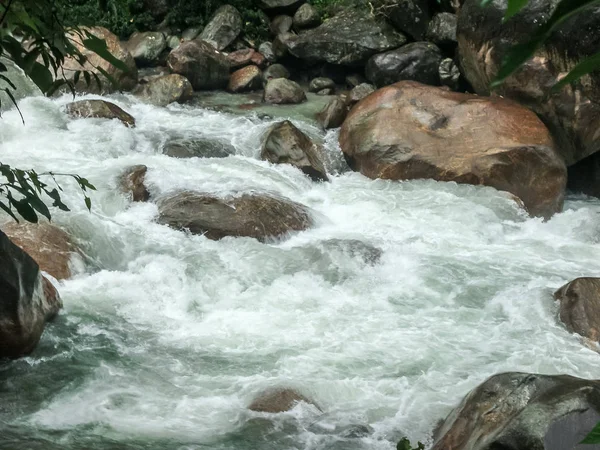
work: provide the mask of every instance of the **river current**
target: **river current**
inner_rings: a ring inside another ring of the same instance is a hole
[[[195,106],[152,107],[122,95],[111,99],[137,118],[137,127],[130,130],[117,121],[68,118],[61,108],[73,98],[66,96],[58,99],[30,98],[20,102],[25,124],[14,109],[0,119],[1,162],[42,172],[78,173],[96,186],[89,214],[74,182],[60,179],[71,212],[54,212],[54,221],[72,235],[83,255],[74,264],[75,276],[59,285],[65,307],[56,321],[48,325],[37,350],[27,358],[0,364],[0,450],[150,449],[283,450],[392,450],[402,436],[430,443],[432,430],[469,391],[491,375],[506,370],[600,378],[599,355],[560,325],[552,292],[576,276],[600,276],[600,200],[569,196],[564,211],[546,222],[528,217],[508,195],[488,188],[429,181],[393,182],[368,179],[345,168],[334,130],[324,134],[311,121],[284,108],[274,112],[291,120],[311,137],[324,142],[331,183],[315,183],[293,167],[260,161],[261,134],[277,120],[250,110],[241,116]],[[118,189],[117,177],[134,163],[148,165],[146,184],[154,198],[186,188],[221,195],[243,191],[273,192],[306,205],[313,211],[316,226],[279,242],[263,243],[247,238],[227,238],[216,242],[156,224],[157,208],[154,203],[132,204]],[[174,159],[160,153],[169,137],[215,137],[233,144],[237,154],[223,159]],[[246,408],[258,393],[271,387],[291,387],[315,401],[323,411],[304,403],[282,414],[253,413]]]

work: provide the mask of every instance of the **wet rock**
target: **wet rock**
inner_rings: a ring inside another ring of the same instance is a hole
[[[557,92],[552,92],[552,86],[579,62],[597,53],[600,46],[600,6],[593,6],[583,13],[574,15],[559,26],[531,59],[494,91],[498,95],[512,99],[530,108],[540,116],[554,135],[558,148],[567,164],[571,165],[600,150],[600,87],[600,71],[596,71]],[[489,87],[509,49],[516,44],[529,41],[534,31],[549,18],[559,0],[531,0],[520,13],[503,25],[502,18],[507,6],[507,0],[497,0],[484,7],[478,0],[465,0],[459,12],[457,34],[461,67],[464,75],[479,95],[490,95]]]
[[[296,104],[304,102],[306,99],[306,95],[303,89],[296,82],[283,78],[268,79],[266,86],[265,85],[264,98],[265,102],[275,104]]]
[[[350,92],[348,96],[348,103],[352,105],[355,104],[375,91],[375,87],[368,83],[362,83],[353,88]]]
[[[241,68],[232,74],[227,89],[231,92],[235,93],[239,92],[255,90],[262,88],[262,81],[263,79],[261,70],[257,67],[253,65]]]
[[[207,158],[223,158],[235,153],[235,148],[230,144],[219,140],[208,138],[183,138],[169,141],[164,147],[163,152],[165,155],[177,158],[190,158],[194,157]]]
[[[230,64],[230,67],[232,70],[241,68],[250,65],[256,52],[254,49],[249,48],[247,49],[238,50],[228,54],[227,57]]]
[[[307,136],[287,120],[276,124],[268,129],[263,138],[261,158],[274,164],[290,164],[298,168],[315,181],[327,181],[328,179],[323,163],[320,156],[321,149]]]
[[[199,38],[210,43],[219,51],[224,49],[230,45],[237,38],[241,32],[243,23],[241,15],[237,9],[230,5],[224,5],[217,10],[212,18],[200,34]]]
[[[322,96],[326,96],[333,95],[335,91],[331,88],[326,88],[316,92],[316,95]]]
[[[389,21],[396,29],[411,36],[416,40],[422,40],[425,36],[431,16],[429,2],[422,0],[373,0],[373,8],[384,18]]]
[[[441,84],[449,87],[453,90],[457,90],[459,86],[461,73],[458,67],[451,58],[444,58],[440,63],[438,70],[440,81]]]
[[[58,294],[48,281],[43,278],[37,264],[27,253],[11,242],[5,234],[0,232],[0,358],[15,358],[29,354],[36,346],[43,332],[46,322],[54,317],[62,307],[62,303]]]
[[[274,40],[272,46],[274,54],[277,59],[280,59],[288,55],[289,43],[293,40],[297,38],[297,35],[291,32],[282,33],[277,36]]]
[[[139,86],[133,93],[146,102],[150,103],[157,106],[166,106],[174,102],[183,103],[192,98],[193,94],[193,89],[191,84],[187,78],[177,74],[171,74],[155,78],[146,83]]]
[[[252,54],[251,62],[255,65],[260,68],[264,68],[267,64],[267,60],[264,55],[263,55],[259,52],[254,52],[253,56]]]
[[[320,408],[312,401],[298,392],[292,389],[271,389],[259,394],[248,407],[251,411],[270,413],[279,413],[288,411],[294,408],[298,403],[302,402],[313,406],[320,410]]]
[[[600,278],[578,278],[565,285],[555,292],[554,298],[560,302],[560,319],[566,326],[570,332],[577,333],[584,337],[596,342],[600,341]]]
[[[229,80],[229,62],[224,54],[217,51],[209,44],[200,40],[194,40],[183,43],[168,55],[167,63],[172,72],[182,75],[188,79],[195,90],[210,89],[217,89],[226,87]]]
[[[317,113],[317,121],[323,129],[339,128],[343,123],[348,113],[347,98],[340,96],[338,96],[331,99],[319,113]]]
[[[156,65],[161,55],[167,48],[167,42],[164,34],[160,32],[135,32],[125,44],[126,49],[130,52],[138,66],[145,66]]]
[[[316,92],[320,91],[324,89],[330,89],[335,90],[335,82],[329,78],[323,77],[318,77],[310,81],[309,87],[309,92]]]
[[[367,13],[363,13],[352,9],[348,9],[331,18],[318,27],[307,31],[299,36],[287,42],[287,47],[290,53],[299,58],[311,61],[323,61],[335,64],[350,65],[355,65],[363,63],[372,55],[401,46],[406,42],[406,37],[396,32],[383,21],[376,20]]]
[[[398,49],[378,54],[369,59],[366,68],[366,78],[378,87],[382,87],[403,80],[411,80],[420,82],[426,84],[435,85],[439,85],[439,74],[438,69],[442,58],[440,50],[433,44],[426,42],[415,42],[404,46]]]
[[[194,40],[199,37],[203,30],[203,27],[190,27],[192,28],[188,28],[182,32],[181,39],[183,42],[190,41]]]
[[[373,265],[379,262],[383,253],[381,249],[359,240],[355,239],[330,239],[322,242],[322,244],[328,251],[333,252],[337,251],[342,253],[346,256],[357,259],[361,259],[364,263]]]
[[[273,64],[266,69],[263,73],[263,78],[265,82],[272,79],[282,78],[286,79],[290,77],[290,73],[283,65],[279,64]]]
[[[320,15],[316,9],[312,5],[305,3],[297,10],[293,18],[294,28],[299,29],[312,28],[320,25],[321,21]]]
[[[16,245],[29,254],[42,270],[59,280],[71,278],[70,260],[76,254],[77,250],[73,244],[70,236],[64,231],[57,227],[46,222],[41,222],[37,224],[25,223],[9,223],[2,226],[2,230],[11,240]]]
[[[270,42],[263,42],[259,47],[259,52],[265,57],[267,61],[271,62],[271,63],[275,61],[276,59],[273,49],[273,44]]]
[[[577,445],[597,423],[600,419],[600,380],[586,380],[565,375],[548,376],[523,373],[504,373],[493,376],[469,393],[434,434],[434,444],[431,450],[484,450],[497,449],[526,450],[541,449],[550,450],[577,449],[586,447]]]
[[[566,179],[566,168],[555,150],[551,135],[534,113],[508,100],[497,98],[483,98],[406,81],[376,91],[353,108],[343,124],[340,135],[340,145],[350,166],[371,178],[402,180],[428,178],[437,180],[489,186],[518,196],[532,215],[548,217],[562,209]]]
[[[5,111],[14,107],[14,105],[10,97],[5,93],[5,89],[9,89],[17,103],[24,98],[34,96],[41,96],[42,93],[35,83],[15,64],[6,58],[2,57],[0,61],[7,69],[7,71],[1,74],[6,76],[17,89],[13,89],[6,81],[0,79],[0,112]]]
[[[70,36],[77,50],[87,58],[87,62],[83,66],[74,58],[66,58],[62,67],[63,67],[67,80],[74,82],[74,78],[76,71],[86,70],[97,75],[102,82],[100,87],[93,81],[88,87],[82,75],[75,87],[79,92],[102,93],[109,93],[117,90],[98,68],[102,69],[118,82],[120,89],[127,91],[133,89],[137,85],[138,73],[134,58],[119,40],[118,37],[105,28],[101,27],[85,28],[81,30],[90,32],[95,36],[105,41],[109,52],[116,58],[122,61],[128,67],[128,71],[124,72],[114,66],[95,53],[85,48],[81,42],[81,38],[76,35]]]
[[[166,38],[167,46],[170,49],[174,49],[178,47],[181,43],[181,38],[177,36],[169,36]]]
[[[293,23],[293,18],[287,15],[278,15],[271,21],[270,25],[270,29],[273,35],[277,36],[281,34],[288,33],[292,29]]]
[[[281,197],[276,197],[265,194],[244,194],[235,197],[219,198],[209,194],[194,192],[182,192],[159,202],[159,223],[164,224],[176,229],[185,229],[194,234],[201,234],[212,240],[218,240],[227,236],[240,237],[251,237],[263,241],[282,237],[292,232],[305,230],[312,225],[312,220],[306,207]]]
[[[135,118],[133,117],[118,106],[112,103],[102,100],[81,100],[67,104],[65,108],[68,115],[74,118],[93,118],[116,119],[120,120],[122,123],[129,127],[135,127]]]
[[[130,196],[132,201],[137,202],[145,202],[149,200],[150,194],[144,183],[147,170],[147,166],[143,165],[135,165],[125,170],[125,171],[120,177],[119,182],[121,191]]]
[[[429,24],[427,32],[427,39],[436,44],[443,47],[454,47],[457,43],[456,33],[457,25],[457,16],[454,14],[444,12],[436,14]]]

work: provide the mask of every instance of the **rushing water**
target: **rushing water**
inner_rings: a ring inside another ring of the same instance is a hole
[[[97,186],[90,215],[73,183],[64,179],[65,199],[73,212],[55,214],[55,221],[73,235],[83,254],[75,276],[59,286],[65,306],[58,320],[48,326],[36,351],[29,357],[0,365],[0,449],[275,449],[393,449],[400,436],[429,442],[432,429],[469,390],[494,373],[513,370],[552,374],[565,373],[586,378],[600,378],[599,355],[559,325],[552,292],[576,276],[600,274],[600,201],[581,197],[568,199],[564,212],[547,222],[527,217],[509,197],[492,189],[428,181],[401,182],[374,181],[345,170],[334,131],[324,135],[312,123],[296,118],[296,125],[326,144],[331,183],[313,183],[294,168],[259,161],[261,133],[276,119],[266,119],[252,111],[242,116],[183,106],[158,109],[121,96],[115,100],[137,118],[137,128],[129,130],[116,121],[68,119],[60,108],[71,98],[52,99],[36,98],[21,102],[25,125],[14,110],[4,114],[0,126],[2,162],[23,167],[81,174]],[[220,194],[248,190],[276,192],[312,208],[317,226],[273,245],[245,238],[229,238],[216,242],[157,225],[155,204],[131,204],[117,189],[117,176],[128,166],[142,163],[148,165],[147,186],[154,197],[185,188]],[[161,155],[161,145],[171,136],[215,136],[233,143],[238,154],[225,159],[176,159]],[[293,387],[319,404],[324,413],[304,403],[287,413],[273,415],[249,412],[246,407],[259,391],[278,386]],[[370,425],[370,434],[352,438],[348,427]]]

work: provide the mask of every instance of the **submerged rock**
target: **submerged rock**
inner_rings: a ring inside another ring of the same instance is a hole
[[[364,263],[373,265],[379,262],[383,253],[383,252],[380,248],[376,247],[357,239],[329,239],[322,242],[322,245],[329,251],[338,251],[352,258],[361,259]]]
[[[188,79],[195,90],[224,88],[228,84],[230,70],[229,61],[225,55],[217,51],[209,44],[201,40],[194,40],[183,43],[169,54],[167,63],[172,72],[182,75]]]
[[[172,140],[165,144],[163,151],[165,155],[177,158],[190,158],[194,157],[207,158],[223,158],[235,153],[235,148],[230,144],[219,140],[208,138],[184,138]]]
[[[146,83],[139,85],[134,94],[143,100],[157,106],[166,106],[172,103],[183,103],[191,99],[193,95],[193,89],[191,84],[187,78],[177,74],[170,74],[151,79]]]
[[[296,104],[304,102],[306,99],[306,94],[300,85],[293,81],[283,78],[275,78],[267,81],[264,92],[264,98],[265,102],[275,104]]]
[[[65,108],[68,115],[74,118],[93,118],[116,119],[120,120],[122,123],[129,127],[135,127],[135,118],[116,105],[112,103],[102,100],[82,100],[67,104]]]
[[[159,223],[164,224],[176,229],[188,230],[194,234],[201,234],[212,240],[218,240],[227,236],[240,237],[251,237],[263,241],[283,237],[291,232],[305,230],[313,224],[308,209],[302,205],[281,197],[276,197],[265,194],[245,194],[224,198],[218,198],[211,194],[186,191],[164,199],[159,202]]]
[[[293,389],[285,389],[270,389],[258,395],[247,408],[253,411],[269,413],[279,413],[288,411],[294,408],[297,404],[302,402],[313,406],[320,410],[318,405]]]
[[[522,373],[505,373],[493,376],[469,393],[462,402],[446,419],[434,435],[434,444],[431,450],[489,450],[493,449],[528,450],[562,450],[579,448],[578,444],[596,424],[600,419],[600,380],[586,380],[564,375],[551,376]]]
[[[568,330],[596,342],[600,341],[600,278],[589,278],[578,278],[565,285],[555,292],[554,298],[560,302],[560,319],[566,326]]]
[[[131,196],[132,201],[137,202],[144,202],[149,201],[150,195],[144,183],[147,170],[147,166],[143,165],[136,165],[127,169],[120,177],[120,185],[121,191]]]
[[[307,136],[287,120],[274,125],[267,130],[263,139],[261,158],[275,164],[290,164],[298,168],[310,177],[315,181],[327,181],[328,179],[325,169],[320,157],[320,148]]]
[[[233,6],[229,5],[225,5],[220,7],[200,34],[199,38],[212,44],[219,51],[226,48],[238,37],[242,30],[243,21],[240,12]]]
[[[401,82],[377,91],[359,103],[351,110],[342,127],[340,135],[340,145],[351,168],[371,178],[406,180],[424,178],[487,186],[512,193],[521,199],[531,215],[547,217],[562,209],[566,179],[566,169],[564,163],[555,151],[551,135],[534,113],[508,100],[497,98],[486,98],[454,92],[413,82]]]

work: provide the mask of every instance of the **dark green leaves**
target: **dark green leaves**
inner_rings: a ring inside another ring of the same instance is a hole
[[[397,450],[425,450],[425,449],[424,445],[420,442],[418,442],[417,447],[412,447],[411,443],[410,442],[407,438],[403,438],[398,442],[397,446]]]
[[[105,41],[97,37],[90,32],[86,32],[86,38],[82,40],[82,43],[85,48],[95,53],[118,69],[126,73],[130,71],[126,64],[111,54],[108,49]]]
[[[570,83],[575,81],[583,76],[600,69],[600,53],[598,53],[584,60],[579,63],[570,71],[568,75],[558,82],[553,88],[554,91],[560,90],[561,88]]]
[[[585,438],[585,439],[581,441],[581,444],[600,444],[600,423],[598,423],[592,430]]]
[[[528,1],[529,0],[508,0],[508,6],[503,21],[505,22],[516,14],[523,8],[527,5]]]

